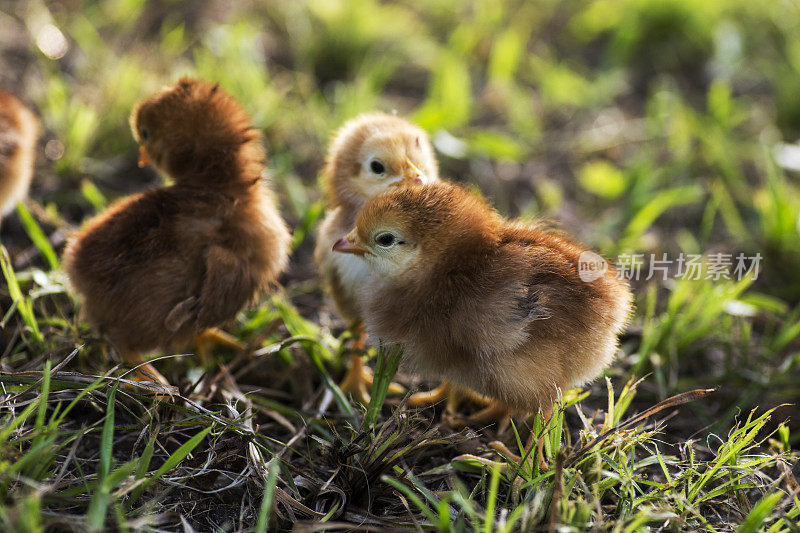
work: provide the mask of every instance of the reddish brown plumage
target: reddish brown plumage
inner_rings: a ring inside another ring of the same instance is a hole
[[[15,204],[25,198],[31,182],[35,157],[35,150],[39,132],[39,123],[35,115],[14,96],[7,92],[0,90],[0,217],[4,216],[13,209]]]
[[[618,337],[629,317],[632,297],[626,282],[617,279],[613,268],[595,281],[583,282],[578,275],[578,258],[586,248],[568,237],[531,225],[505,221],[484,202],[457,185],[443,183],[387,192],[365,205],[348,240],[366,252],[363,259],[372,271],[362,290],[365,300],[365,323],[369,332],[385,342],[404,345],[407,363],[421,374],[444,378],[498,400],[518,411],[549,410],[559,391],[595,378],[614,358]]]
[[[124,353],[185,344],[200,331],[231,318],[257,294],[273,282],[286,263],[290,237],[269,190],[260,182],[265,160],[260,137],[241,106],[218,86],[204,81],[184,78],[141,102],[131,116],[132,129],[150,161],[174,180],[174,185],[157,188],[119,200],[89,222],[68,243],[63,263],[74,289],[80,294],[86,316],[103,330]]]

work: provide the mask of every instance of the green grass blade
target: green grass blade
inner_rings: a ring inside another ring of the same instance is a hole
[[[139,459],[134,475],[134,480],[140,480],[144,479],[147,472],[154,453],[156,439],[158,434],[158,430],[155,430],[151,435],[141,457]],[[144,490],[144,483],[141,483],[134,489],[128,502],[128,508],[130,508],[134,502],[136,502]]]
[[[110,471],[115,424],[115,400],[118,385],[114,383],[107,396],[107,411],[102,432],[100,454],[100,462],[98,472],[98,476],[102,478],[106,477]]]
[[[52,270],[57,270],[59,267],[59,261],[57,255],[44,232],[24,204],[18,203],[16,207],[17,212],[20,219],[26,232],[33,243],[47,261]]]
[[[339,387],[331,377],[317,351],[312,347],[307,351],[314,367],[319,373],[321,378],[326,386],[332,393],[339,407],[346,415],[351,417],[355,416],[355,411],[346,397]]]
[[[42,381],[39,405],[35,425],[35,431],[37,434],[41,434],[43,429],[46,415],[48,396],[49,398],[51,370],[51,362],[49,359],[45,364]]]
[[[92,205],[96,212],[103,211],[108,204],[107,200],[101,191],[95,186],[93,182],[88,179],[84,179],[81,183],[81,192],[85,199]]]
[[[102,386],[106,376],[99,377],[93,382],[81,390],[77,395],[60,414],[57,418],[51,418],[49,425],[50,429],[56,427],[65,419],[67,415],[83,397]]]
[[[149,478],[143,485],[145,489],[152,485],[155,481],[174,468],[193,451],[212,430],[214,426],[209,426],[204,429],[192,437],[169,456],[162,466],[158,469],[154,475]]]
[[[437,523],[437,513],[425,504],[423,500],[410,488],[398,480],[391,478],[388,476],[382,476],[382,480],[403,494],[407,498],[433,523]]]
[[[44,339],[39,329],[38,323],[34,314],[30,298],[24,297],[9,258],[8,253],[5,247],[0,246],[0,264],[12,301],[17,304],[20,315],[28,328],[34,337],[34,341],[38,343],[42,343]]]
[[[273,496],[279,470],[279,464],[277,460],[273,460],[269,467],[267,479],[265,484],[264,491],[255,530],[256,533],[265,533],[268,529],[270,511],[272,507]]]
[[[755,533],[760,530],[761,526],[784,496],[783,492],[774,492],[774,493],[764,496],[753,508],[745,520],[737,530],[737,533]]]
[[[365,416],[364,423],[366,427],[372,426],[377,420],[383,406],[390,384],[396,373],[402,356],[402,348],[398,346],[394,346],[388,351],[381,345],[378,353],[374,375],[372,392],[369,405]]]
[[[24,423],[31,414],[36,411],[38,406],[41,401],[41,398],[36,398],[18,415],[14,417],[10,422],[6,422],[0,430],[0,445],[4,445],[13,432]]]
[[[497,504],[498,491],[500,476],[500,468],[496,465],[492,467],[489,491],[485,516],[484,533],[491,533],[494,525],[494,520],[495,508]]]
[[[694,185],[685,186],[659,191],[633,216],[628,225],[620,242],[619,250],[624,251],[636,249],[639,239],[652,224],[665,212],[670,209],[700,201],[704,195],[701,187]]]
[[[97,487],[92,497],[87,514],[87,525],[91,531],[100,531],[104,528],[110,496],[111,487],[107,479],[111,470],[111,464],[115,423],[115,400],[117,389],[117,383],[110,390],[107,397],[107,410],[102,432],[100,446],[100,458],[97,473]]]

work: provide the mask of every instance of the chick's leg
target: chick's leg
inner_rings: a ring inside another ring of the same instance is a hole
[[[195,337],[195,345],[197,349],[197,355],[203,365],[208,364],[211,360],[211,351],[214,346],[220,346],[224,348],[239,352],[244,351],[245,345],[228,333],[216,327],[212,327],[204,331]]]
[[[487,407],[469,417],[470,422],[486,423],[497,422],[497,433],[501,434],[510,426],[512,411],[505,404],[491,399]]]
[[[346,395],[348,394],[358,401],[366,405],[370,400],[369,390],[371,389],[373,382],[373,376],[372,372],[363,362],[361,355],[365,348],[366,340],[363,325],[359,324],[353,328],[357,336],[352,343],[353,351],[351,355],[351,364],[345,376],[339,385],[342,392]],[[394,383],[390,383],[388,392],[400,394],[406,391],[401,385]]]
[[[370,395],[368,391],[371,381],[360,354],[352,353],[350,367],[340,384],[340,388],[345,395],[351,395],[355,400],[367,405],[370,400]]]
[[[544,457],[543,449],[544,443],[544,436],[548,426],[552,413],[552,407],[545,412],[541,414],[541,429],[538,437],[535,457],[537,458],[541,472],[546,471],[549,467]],[[521,457],[512,452],[503,442],[497,441],[492,441],[489,446],[504,456],[521,466],[523,461],[523,457]],[[533,440],[536,435],[532,430],[526,443],[524,455],[529,463],[532,463],[534,456],[533,449]]]
[[[452,422],[457,426],[463,426],[474,423],[485,423],[498,422],[498,432],[501,433],[507,429],[510,423],[511,412],[508,407],[501,403],[459,386],[455,385],[448,380],[444,380],[441,385],[430,391],[417,393],[410,397],[406,405],[413,407],[423,407],[435,404],[446,399],[445,413],[455,414],[462,400],[469,399],[486,407],[471,416]]]
[[[169,387],[170,385],[169,381],[150,364],[145,361],[140,353],[132,350],[120,350],[120,354],[125,363],[135,369],[131,376],[131,380],[144,382],[147,381],[153,381]]]
[[[413,394],[407,401],[407,405],[411,407],[425,407],[434,405],[446,399],[446,412],[455,412],[459,404],[464,398],[464,391],[447,380],[444,380],[439,386],[429,391],[421,392]]]

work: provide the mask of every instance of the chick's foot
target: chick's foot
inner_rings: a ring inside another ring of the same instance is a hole
[[[497,434],[503,434],[510,425],[512,411],[505,405],[496,401],[491,401],[489,405],[480,411],[470,416],[467,420],[471,423],[497,423]]]
[[[369,390],[372,384],[371,374],[364,364],[360,356],[354,353],[351,357],[351,365],[344,378],[339,385],[343,393],[350,396],[355,400],[367,405],[370,400]]]
[[[350,367],[345,376],[339,385],[340,388],[345,395],[350,395],[354,399],[366,405],[370,402],[370,391],[373,384],[373,374],[370,368],[365,365],[361,357],[357,354],[352,354]],[[403,386],[396,383],[390,383],[388,390],[389,393],[398,394],[402,394],[406,391]]]
[[[521,466],[525,460],[532,468],[533,464],[534,456],[538,462],[540,472],[548,471],[549,466],[544,456],[544,441],[546,430],[549,424],[552,413],[552,408],[541,414],[543,430],[539,432],[538,436],[532,431],[528,437],[524,452],[524,456],[521,457],[510,451],[508,447],[503,442],[497,441],[493,441],[488,445],[503,456]],[[534,439],[536,439],[536,449],[534,453],[533,447]]]
[[[439,396],[447,398],[447,405],[443,418],[446,418],[449,425],[457,429],[473,425],[485,425],[493,423],[497,423],[497,434],[503,434],[510,425],[512,412],[506,405],[466,389],[444,382],[441,386],[428,393],[422,393],[414,396],[420,396],[419,400],[412,404],[413,395],[408,405],[424,405],[424,401],[430,398],[438,398],[433,403],[440,400]],[[469,416],[464,416],[457,413],[457,408],[463,399],[469,399],[486,407]]]
[[[172,399],[173,395],[178,393],[178,388],[172,385],[152,364],[145,361],[140,353],[133,351],[121,351],[120,355],[127,365],[131,366],[132,370],[124,376],[125,378],[142,384],[144,388],[153,392],[159,399],[168,401]],[[141,386],[136,388],[141,390]]]
[[[409,397],[407,405],[411,407],[425,407],[434,405],[444,400],[447,400],[446,410],[454,413],[463,397],[459,389],[447,381],[443,381],[441,385],[429,391],[416,393]]]
[[[549,466],[544,457],[543,450],[543,438],[539,438],[537,445],[537,451],[534,453],[531,449],[531,445],[526,446],[525,452],[525,456],[521,457],[513,452],[502,441],[492,441],[488,445],[503,456],[509,461],[514,463],[519,467],[523,467],[523,461],[528,463],[532,468],[534,455],[536,456],[540,472],[544,472],[548,470]]]
[[[217,328],[212,327],[199,334],[195,339],[195,343],[197,350],[197,354],[202,364],[205,365],[211,361],[210,355],[214,346],[218,346],[238,352],[244,351],[245,345],[229,334]]]
[[[172,386],[167,379],[150,363],[146,362],[139,352],[127,350],[121,350],[120,354],[124,362],[128,365],[133,368],[130,379],[139,382],[153,382],[170,387]]]

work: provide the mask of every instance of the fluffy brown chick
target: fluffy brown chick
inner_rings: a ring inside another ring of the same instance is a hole
[[[494,399],[516,411],[549,413],[559,392],[594,379],[615,357],[618,337],[631,313],[632,296],[626,281],[617,279],[613,267],[595,281],[583,282],[578,271],[579,258],[587,248],[565,236],[523,223],[506,221],[480,199],[455,184],[442,183],[393,191],[373,199],[360,213],[354,230],[333,248],[361,261],[369,271],[362,288],[366,329],[384,342],[403,345],[405,364],[422,375],[440,377]]]
[[[117,201],[104,212],[89,221],[68,243],[63,264],[74,288],[82,298],[84,314],[108,336],[129,363],[140,363],[141,353],[158,348],[182,347],[204,330],[234,317],[237,312],[272,283],[286,264],[290,236],[269,189],[261,181],[265,157],[259,132],[253,128],[244,109],[217,85],[201,80],[184,78],[138,103],[131,116],[132,131],[141,148],[141,158],[172,178],[174,185],[155,188]]]
[[[0,89],[0,219],[11,211],[18,202],[24,199],[27,194],[33,174],[33,168],[35,160],[35,151],[40,129],[36,116],[13,95]]]
[[[330,144],[322,177],[327,203],[326,215],[320,227],[314,256],[324,281],[340,314],[357,330],[363,315],[360,291],[368,272],[362,261],[349,256],[332,252],[332,245],[351,229],[359,212],[368,200],[379,194],[395,187],[409,184],[430,183],[438,181],[438,168],[433,150],[426,132],[398,116],[381,113],[368,113],[359,116],[345,123],[336,133]],[[342,384],[343,389],[363,401],[369,399],[366,391],[369,375],[358,353],[354,353],[349,371]]]

